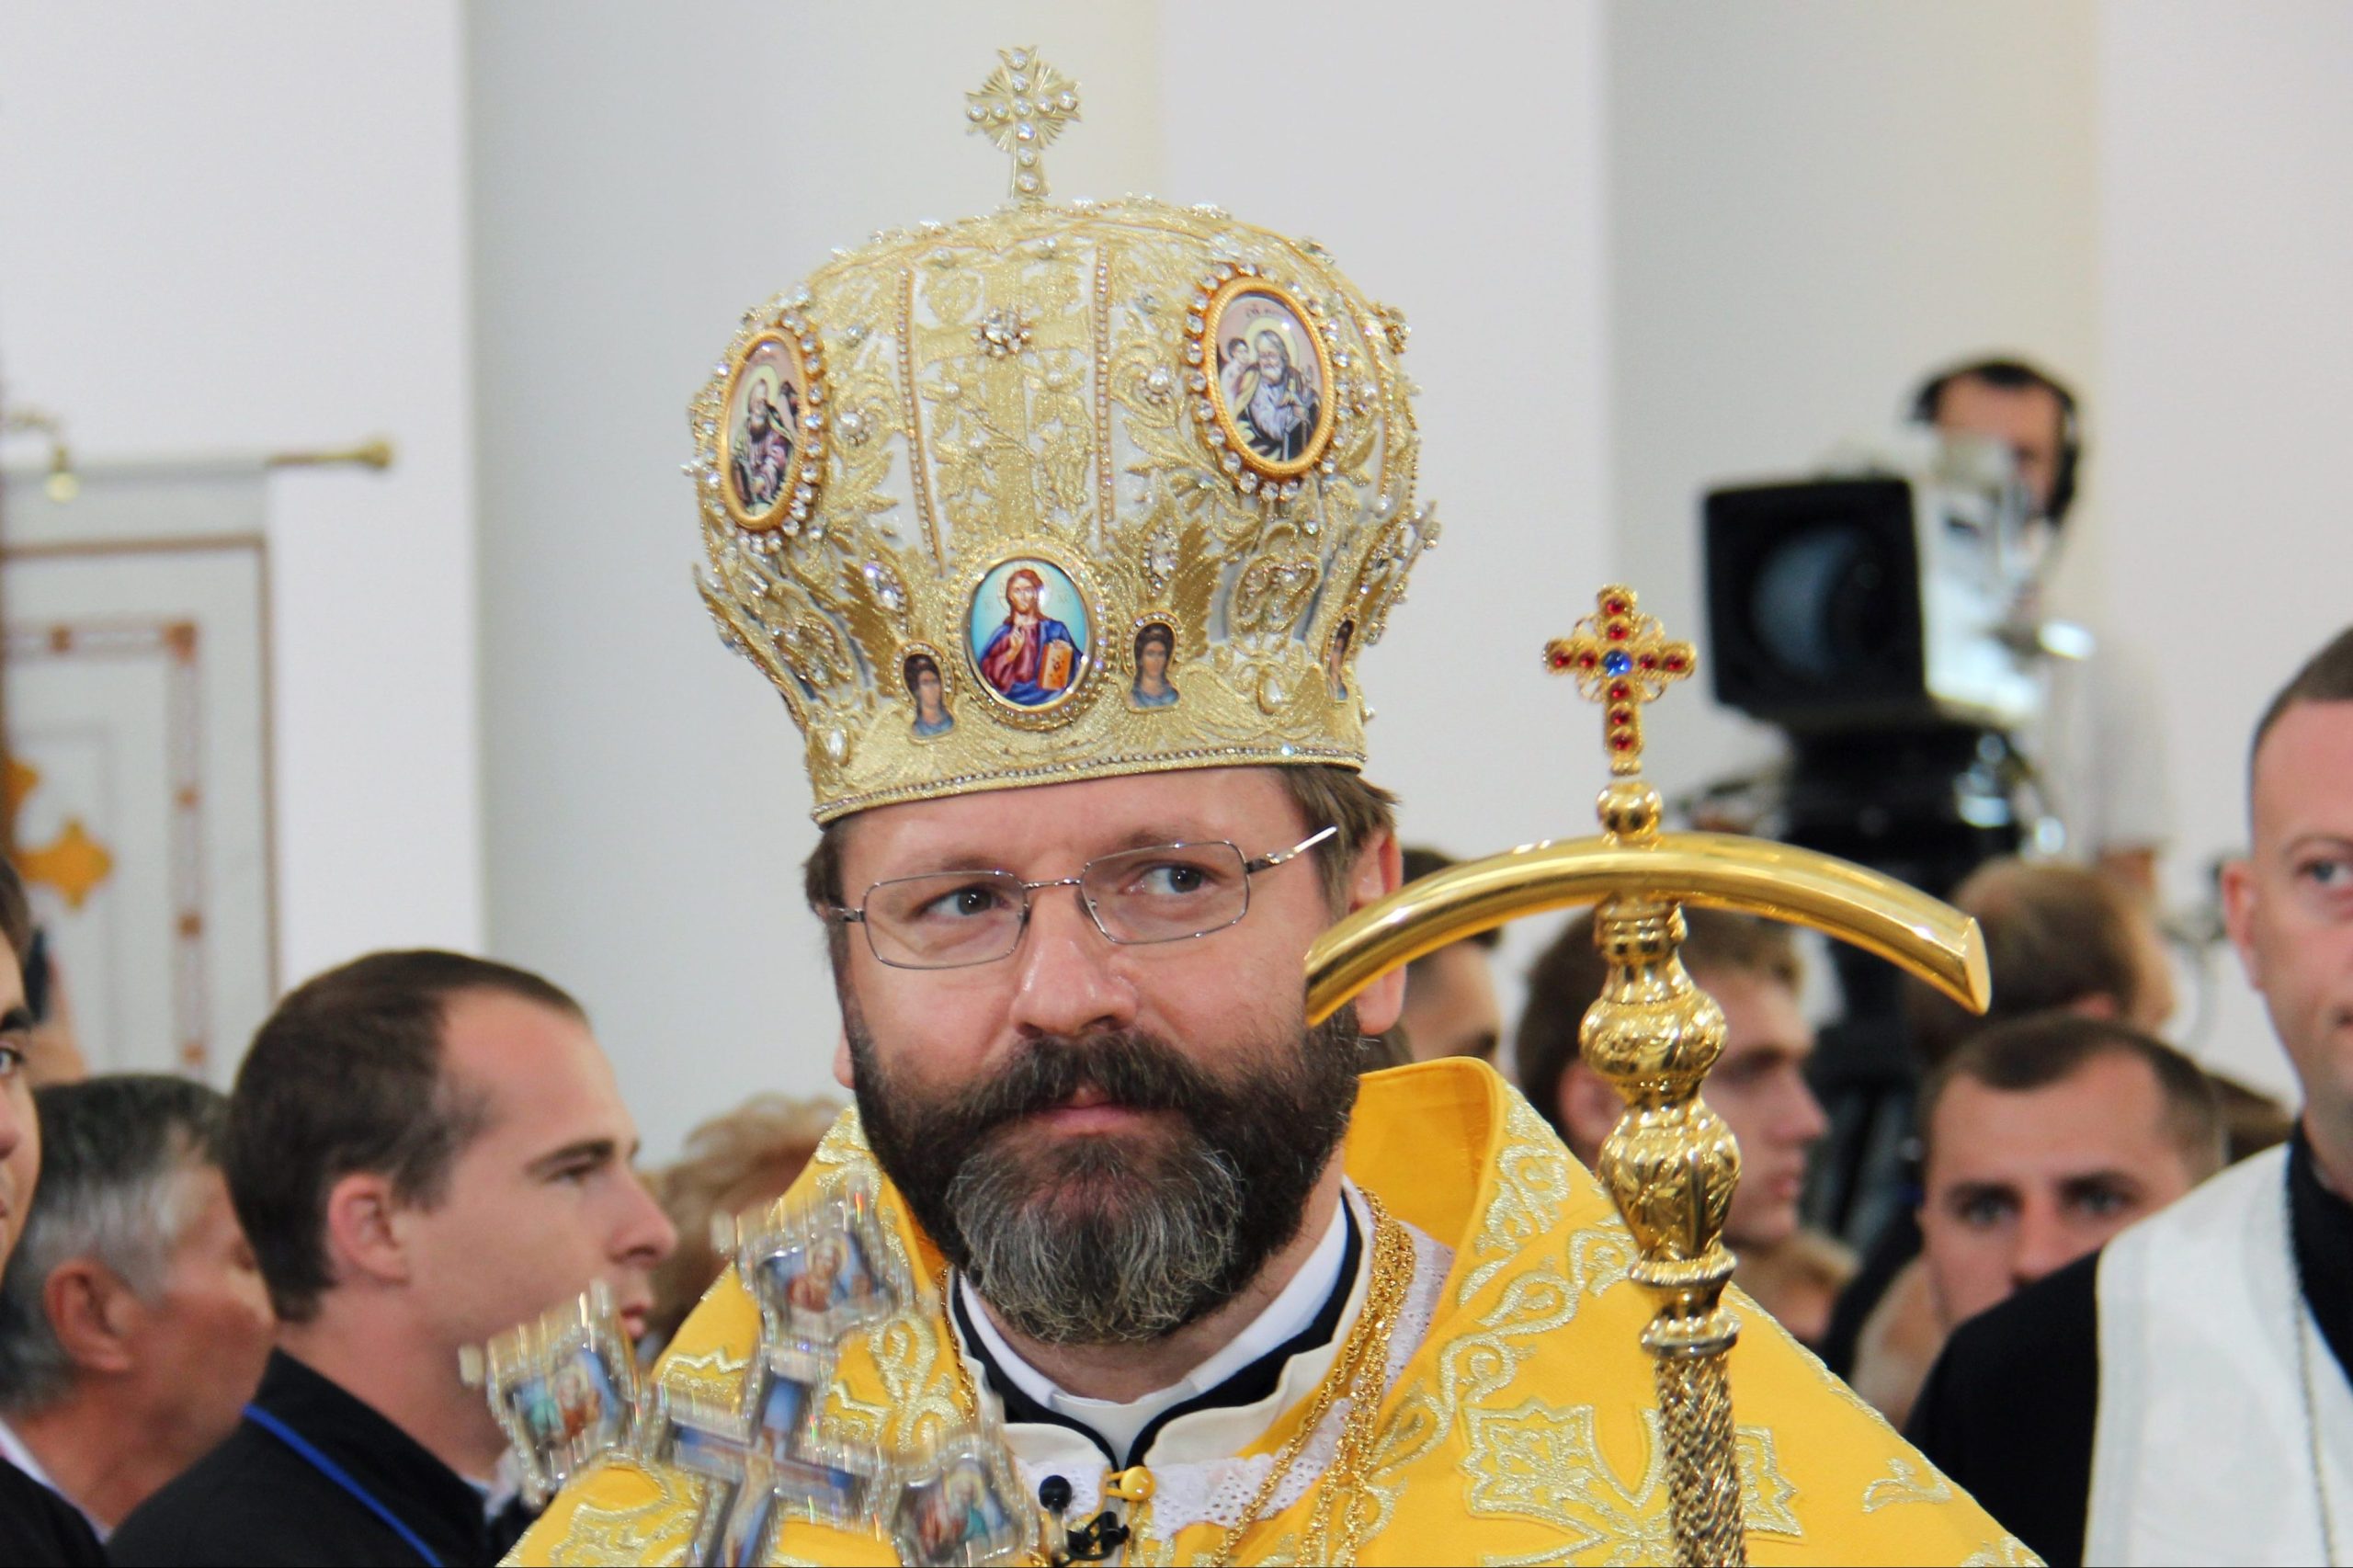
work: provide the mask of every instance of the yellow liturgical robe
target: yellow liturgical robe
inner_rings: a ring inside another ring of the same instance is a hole
[[[1387,1392],[1375,1416],[1357,1560],[1359,1563],[1657,1563],[1673,1558],[1652,1361],[1638,1341],[1654,1300],[1627,1276],[1638,1249],[1606,1195],[1518,1093],[1480,1062],[1453,1059],[1367,1076],[1345,1148],[1347,1175],[1410,1229],[1415,1272],[1391,1340]],[[1732,1294],[1743,1332],[1730,1359],[1750,1561],[1756,1563],[2030,1563],[2032,1556],[1746,1299]],[[1157,1485],[1135,1514],[1125,1562],[1212,1562],[1268,1471],[1313,1410],[1328,1353],[1247,1413],[1213,1412],[1184,1444],[1175,1422],[1144,1457]],[[559,1563],[680,1562],[692,1551],[707,1483],[688,1474],[610,1458],[563,1488],[510,1561]],[[840,1429],[888,1447],[913,1447],[926,1424],[952,1416],[961,1389],[986,1385],[937,1302],[921,1319],[898,1319],[852,1341],[835,1373],[825,1416]],[[738,1385],[759,1344],[758,1309],[731,1271],[713,1287],[664,1358],[662,1377],[721,1395]],[[1318,1475],[1334,1449],[1319,1428],[1232,1551],[1238,1563],[1298,1562],[1318,1506]],[[895,1562],[881,1524],[864,1534],[795,1519],[771,1542],[776,1561],[856,1563]],[[812,1197],[859,1176],[880,1181],[852,1111],[837,1124],[795,1191]],[[937,1279],[941,1261],[884,1185],[881,1208],[918,1269]],[[1103,1494],[1100,1471],[1074,1476],[1077,1520]],[[1025,1426],[1007,1433],[1034,1491],[1021,1435],[1062,1429]],[[1360,1279],[1347,1308],[1352,1320],[1366,1294]]]

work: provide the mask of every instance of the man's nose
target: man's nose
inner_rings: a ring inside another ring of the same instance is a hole
[[[678,1241],[676,1228],[633,1168],[625,1172],[626,1190],[625,1210],[616,1232],[615,1254],[620,1262],[650,1268],[669,1256]]]
[[[1783,1096],[1779,1126],[1782,1135],[1790,1144],[1802,1150],[1809,1149],[1825,1134],[1829,1126],[1826,1115],[1803,1076],[1793,1071]]]
[[[1093,922],[1078,888],[1056,886],[1033,892],[1029,927],[1014,960],[1019,973],[1008,1020],[1026,1034],[1070,1037],[1130,1027],[1137,1015],[1134,991],[1114,970],[1115,947]]]
[[[2054,1206],[2029,1202],[2021,1213],[2013,1252],[2011,1271],[2014,1289],[2021,1289],[2074,1262],[2085,1251]]]

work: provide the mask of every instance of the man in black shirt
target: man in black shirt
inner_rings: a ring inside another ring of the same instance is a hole
[[[676,1236],[631,1168],[636,1136],[608,1063],[574,1000],[534,974],[449,953],[374,954],[314,979],[288,996],[260,1029],[232,1091],[226,1165],[232,1193],[281,1323],[277,1347],[244,1422],[229,1438],[131,1516],[109,1543],[116,1562],[146,1563],[490,1563],[512,1542],[524,1522],[491,1494],[505,1440],[482,1395],[460,1381],[459,1353],[605,1280],[634,1334],[651,1303],[650,1273]]]
[[[2257,726],[2250,767],[2252,852],[2224,873],[2225,911],[2231,936],[2305,1093],[2297,1134],[2289,1147],[2250,1158],[2111,1241],[2099,1255],[2062,1270],[1958,1329],[1925,1389],[1909,1433],[1929,1458],[2052,1563],[2339,1562],[2353,1540],[2353,628],[2313,658],[2273,701]]]

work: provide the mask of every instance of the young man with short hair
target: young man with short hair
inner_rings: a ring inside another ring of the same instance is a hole
[[[1708,1081],[1706,1098],[1739,1139],[1744,1173],[1725,1221],[1724,1241],[1735,1249],[1777,1244],[1797,1231],[1806,1156],[1827,1125],[1803,1074],[1814,1037],[1799,1006],[1800,960],[1788,928],[1745,915],[1690,907],[1684,915],[1689,934],[1680,956],[1694,982],[1716,999],[1726,1018],[1725,1048]],[[1624,1110],[1617,1092],[1581,1060],[1577,1033],[1586,1010],[1599,994],[1608,970],[1593,941],[1590,915],[1570,921],[1533,967],[1515,1047],[1522,1089],[1588,1168]]]
[[[1828,1124],[1804,1077],[1815,1038],[1799,1006],[1800,961],[1789,928],[1745,915],[1691,907],[1684,915],[1689,935],[1680,953],[1687,971],[1722,1008],[1727,1028],[1723,1052],[1707,1081],[1706,1098],[1739,1141],[1744,1171],[1724,1223],[1723,1240],[1740,1256],[1758,1256],[1797,1235],[1807,1157]],[[1561,1133],[1576,1157],[1589,1167],[1625,1108],[1615,1089],[1583,1062],[1577,1035],[1585,1011],[1600,994],[1608,970],[1594,944],[1590,915],[1571,920],[1533,967],[1516,1043],[1519,1082],[1532,1103]],[[1804,1339],[1815,1338],[1828,1317],[1829,1297],[1813,1288],[1780,1299],[1773,1287],[1783,1276],[1767,1274],[1759,1301]],[[1733,1278],[1745,1289],[1761,1283],[1745,1266]]]
[[[1919,1100],[1924,1192],[1917,1217],[1925,1243],[1920,1259],[1898,1278],[1863,1331],[1854,1383],[1857,1392],[1898,1424],[1907,1416],[1935,1356],[1956,1325],[2097,1248],[2127,1226],[2177,1199],[2222,1166],[2225,1124],[2215,1086],[2190,1059],[2154,1038],[2112,1019],[2053,1011],[2018,1019],[1969,1038],[1928,1076]]]
[[[2078,865],[2004,858],[1979,866],[1950,895],[1954,905],[1979,921],[1994,990],[1987,1012],[1976,1016],[1909,976],[1902,982],[1915,1067],[1931,1073],[1969,1038],[2009,1022],[2052,1012],[2117,1020],[2153,1033],[2174,1010],[2174,994],[2159,933],[2150,913],[2109,877]],[[1881,1396],[1894,1401],[1894,1390],[1915,1388],[1926,1364],[1888,1380],[1883,1359],[1891,1343],[1930,1357],[1940,1339],[1915,1267],[1921,1245],[1916,1189],[1906,1189],[1867,1244],[1860,1267],[1836,1302],[1821,1351],[1833,1369],[1863,1380],[1863,1340],[1867,1332],[1878,1339],[1882,1367],[1874,1376]],[[1910,1170],[1892,1161],[1885,1179],[1911,1184]]]
[[[2340,1522],[2353,1517],[2353,628],[2319,651],[2276,696],[2256,726],[2249,761],[2251,852],[2224,870],[2228,932],[2302,1086],[2303,1106],[2291,1144],[2245,1160],[2174,1205],[1957,1330],[1931,1376],[1909,1427],[1929,1455],[1985,1498],[2050,1562],[2319,1562],[2345,1555]]]
[[[266,1290],[233,1211],[221,1165],[226,1099],[196,1081],[159,1074],[121,1074],[44,1086],[37,1092],[44,1164],[38,1201],[0,1286],[0,1449],[75,1504],[102,1536],[154,1492],[230,1434],[260,1378],[274,1326]]]
[[[2124,1227],[2177,1199],[2222,1167],[2224,1131],[2213,1087],[2193,1062],[2157,1040],[2112,1021],[2057,1014],[2025,1019],[1974,1037],[1929,1078],[1920,1095],[1925,1189],[1921,1211],[1927,1274],[1939,1320],[1947,1330],[2098,1247]]]
[[[497,1559],[516,1526],[494,1529],[487,1505],[505,1441],[482,1393],[460,1382],[459,1353],[605,1280],[636,1333],[650,1304],[649,1275],[676,1237],[631,1167],[638,1139],[609,1068],[576,1002],[538,975],[460,954],[417,951],[372,954],[314,978],[284,998],[258,1032],[231,1093],[226,1162],[230,1189],[279,1319],[278,1343],[244,1423],[221,1445],[131,1515],[111,1543],[119,1559],[152,1563],[485,1562]]]

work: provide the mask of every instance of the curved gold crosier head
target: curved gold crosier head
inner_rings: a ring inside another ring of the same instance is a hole
[[[1807,925],[1891,960],[1981,1012],[1990,996],[1983,937],[1972,919],[1890,878],[1808,850],[1734,835],[1663,832],[1660,793],[1641,777],[1642,709],[1697,667],[1691,644],[1670,640],[1627,587],[1612,585],[1597,595],[1596,611],[1545,648],[1547,668],[1576,678],[1583,695],[1602,704],[1611,778],[1598,798],[1599,836],[1533,845],[1427,877],[1333,927],[1307,955],[1308,1017],[1318,1023],[1390,969],[1518,915],[1593,903],[1595,941],[1608,963],[1605,986],[1580,1023],[1583,1059],[1619,1091],[1628,1108],[1602,1147],[1596,1170],[1643,1250],[1631,1273],[1659,1302],[1642,1339],[1654,1359],[1677,1559],[1683,1563],[1745,1563],[1745,1545],[1726,1355],[1740,1327],[1721,1299],[1734,1263],[1721,1236],[1741,1167],[1736,1142],[1699,1093],[1725,1042],[1723,1013],[1689,978],[1679,959],[1688,903]]]

